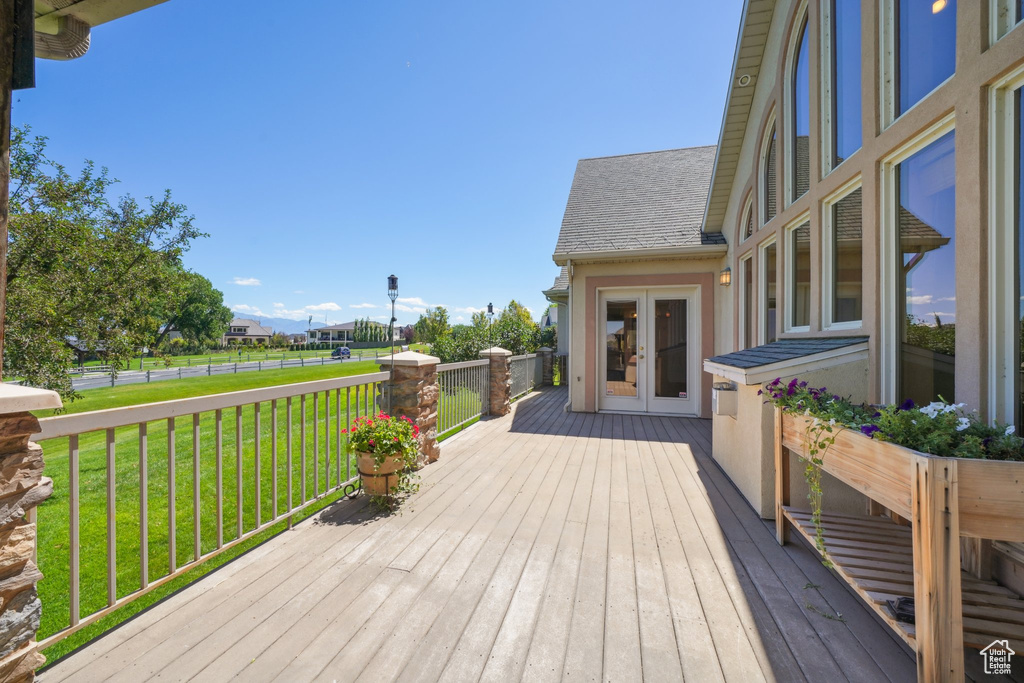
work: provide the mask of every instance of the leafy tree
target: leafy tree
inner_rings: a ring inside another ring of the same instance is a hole
[[[414,325],[406,325],[402,330],[402,334],[404,339],[407,344],[413,344],[416,340],[416,331]]]
[[[275,348],[284,348],[289,346],[289,339],[287,335],[282,332],[275,332],[271,338],[270,345]]]
[[[415,326],[417,337],[420,341],[431,344],[450,331],[449,318],[447,310],[443,307],[439,306],[434,308],[428,308],[425,313],[421,315]]]
[[[173,202],[169,190],[144,208],[128,195],[114,202],[108,198],[116,181],[89,161],[76,176],[46,156],[46,138],[30,138],[28,127],[13,130],[11,152],[11,213],[7,281],[6,345],[3,361],[5,374],[33,385],[54,389],[70,399],[75,397],[67,370],[75,361],[71,342],[76,339],[115,367],[124,366],[139,348],[153,341],[153,303],[173,287],[175,273],[181,270],[181,256],[200,235],[184,205]]]
[[[540,345],[540,328],[533,320],[528,309],[514,300],[498,316],[493,328],[493,339],[495,345],[510,351],[515,355],[519,355],[535,352]]]
[[[480,328],[476,326],[457,325],[447,333],[435,340],[431,347],[431,354],[441,359],[442,363],[458,362],[479,359],[479,352],[487,347],[486,328]]]
[[[188,344],[195,348],[213,346],[222,337],[233,316],[230,310],[223,304],[223,295],[208,279],[197,273],[176,268],[168,277],[169,285],[162,298],[154,299],[154,316],[158,325],[151,347],[158,348],[172,329],[179,331]]]

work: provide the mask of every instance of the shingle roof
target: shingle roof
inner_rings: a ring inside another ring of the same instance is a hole
[[[548,291],[567,290],[569,285],[568,270],[568,266],[562,266],[559,275],[556,277],[552,286]]]
[[[239,327],[243,326],[247,328],[246,335],[262,335],[271,336],[273,333],[271,329],[264,327],[254,320],[250,319],[235,318],[230,321],[229,327]]]
[[[778,340],[768,344],[710,358],[710,362],[742,369],[747,369],[812,355],[866,342],[868,337],[852,337],[800,338]]]
[[[724,243],[721,235],[707,236],[701,233],[701,221],[706,202],[716,150],[715,146],[698,147],[582,160],[578,162],[555,250],[555,254],[567,254],[649,248],[668,248]]]

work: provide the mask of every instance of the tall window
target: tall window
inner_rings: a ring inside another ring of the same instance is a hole
[[[830,275],[831,289],[831,307],[830,323],[854,323],[862,320],[863,283],[862,276],[863,233],[862,224],[862,189],[858,188],[834,204],[830,207],[831,231],[830,237],[831,251]]]
[[[1024,280],[1024,110],[1024,101],[1024,87],[1014,92],[1014,147],[1016,151],[1015,176],[1015,216],[1017,247],[1016,298],[1018,304],[1018,323],[1016,327],[1016,368],[1024,370],[1024,295],[1021,285]],[[1021,372],[1017,372],[1015,376],[1018,396],[1018,403],[1015,424],[1020,425],[1024,419],[1024,385],[1020,380]],[[1017,16],[1021,16],[1020,11]]]
[[[768,131],[766,139],[767,141],[763,154],[761,174],[761,182],[762,192],[761,209],[762,225],[767,223],[776,216],[776,160],[777,144],[776,127],[773,121]]]
[[[750,197],[746,200],[741,227],[741,232],[743,241],[752,235],[754,230],[752,201]]]
[[[809,75],[809,37],[808,24],[805,18],[802,26],[792,73],[792,100],[790,166],[789,176],[791,180],[791,200],[795,201],[809,190],[810,173],[809,164],[809,124],[810,120]]]
[[[756,345],[754,313],[755,309],[755,296],[753,270],[753,259],[748,257],[741,264],[743,295],[742,325],[743,331],[743,348],[752,348]]]
[[[947,401],[955,400],[956,281],[955,246],[955,187],[954,132],[950,131],[898,165],[896,180],[899,204],[896,219],[898,233],[897,294],[903,305],[900,312],[901,331],[899,355],[899,399],[911,398],[918,403],[928,403],[941,395]]]
[[[833,0],[830,17],[831,21],[831,137],[832,168],[836,167],[862,146],[861,96],[861,33],[860,0]]]
[[[762,282],[761,287],[762,297],[762,337],[765,343],[775,342],[777,338],[777,252],[776,243],[773,242],[761,248],[761,274]]]
[[[788,290],[787,297],[789,328],[794,329],[810,327],[811,267],[810,222],[805,222],[795,228],[790,229],[787,233],[787,280]]]
[[[901,115],[953,74],[955,70],[957,0],[896,0],[896,46],[897,116]]]

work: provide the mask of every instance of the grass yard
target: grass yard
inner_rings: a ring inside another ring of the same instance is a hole
[[[265,522],[274,516],[273,486],[276,481],[278,515],[286,511],[288,483],[292,486],[294,505],[308,498],[357,474],[349,457],[338,458],[335,393],[331,391],[329,435],[324,395],[307,397],[304,408],[298,396],[292,401],[292,471],[286,470],[287,408],[285,400],[277,402],[277,468],[273,467],[272,411],[269,402],[261,405],[259,477],[260,520]],[[169,461],[167,420],[147,424],[147,486],[148,580],[153,581],[167,574],[170,562],[169,503],[169,470],[174,474],[175,563],[179,568],[194,559],[193,462],[193,417],[187,416],[175,419],[175,456]],[[69,459],[67,438],[44,441],[45,474],[54,480],[54,495],[38,508],[38,563],[45,577],[38,587],[43,606],[40,640],[69,625]],[[377,364],[364,362],[198,378],[83,391],[80,399],[68,405],[67,411],[73,413],[312,380],[377,372]],[[80,436],[80,601],[82,618],[105,607],[107,599],[106,436],[99,432]],[[242,431],[236,431],[236,411],[224,410],[222,423],[223,537],[225,544],[238,536],[239,523],[244,533],[256,527],[257,462],[255,455],[254,406],[242,407]],[[139,428],[126,426],[115,431],[117,597],[139,590],[141,580]],[[52,661],[284,528],[283,522],[61,641],[43,653]],[[204,554],[217,548],[215,413],[199,415],[200,550]],[[344,389],[340,392],[341,418],[357,416],[354,394],[350,404]],[[339,498],[338,492],[306,511],[307,515]],[[366,392],[361,392],[359,414],[366,413]],[[301,424],[303,412],[307,421],[304,450]],[[241,482],[241,516],[238,501],[239,473]],[[314,430],[320,436],[314,452]],[[314,403],[319,417],[314,421]]]

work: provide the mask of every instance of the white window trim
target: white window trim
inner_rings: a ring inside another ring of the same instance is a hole
[[[813,60],[809,32],[810,26],[806,0],[802,0],[795,15],[800,18],[793,24],[794,30],[789,36],[789,43],[784,64],[783,91],[783,115],[785,135],[781,136],[783,141],[781,158],[785,160],[784,166],[783,199],[782,207],[788,207],[796,201],[792,197],[795,184],[795,166],[792,162],[795,142],[793,134],[795,115],[793,104],[793,75],[801,34],[799,28],[805,24],[808,32],[809,49],[808,58]],[[777,169],[780,162],[780,156],[777,149]],[[813,102],[810,108],[813,112]]]
[[[759,321],[758,338],[759,346],[767,343],[766,327],[768,304],[768,277],[766,251],[768,247],[777,244],[777,237],[773,235],[758,245],[758,283],[757,292]],[[776,266],[774,276],[776,280],[776,311],[778,311],[779,303],[778,268],[781,261],[779,251],[776,247]],[[776,328],[776,339],[780,332]]]
[[[778,135],[776,111],[774,109],[768,119],[763,131],[758,167],[758,180],[757,178],[759,207],[757,224],[760,228],[766,225],[769,220],[767,216],[767,203],[768,197],[765,176],[767,168],[767,155],[773,137],[766,134],[774,129],[776,141],[778,140]],[[777,143],[776,148],[776,178],[778,174],[779,162],[779,151]],[[780,213],[778,199],[778,186],[776,186],[776,217]]]
[[[896,378],[899,343],[897,336],[900,329],[896,314],[896,273],[897,237],[896,214],[899,203],[896,194],[896,169],[899,164],[955,128],[954,113],[950,113],[917,136],[894,150],[881,160],[881,192],[879,234],[879,259],[880,323],[879,327],[880,369],[880,398],[883,403],[896,402]]]
[[[863,147],[863,131],[862,133],[861,146],[841,162],[833,166],[834,150],[832,104],[834,95],[833,70],[834,55],[833,50],[833,40],[832,11],[835,0],[826,0],[820,6],[821,20],[819,35],[820,39],[820,75],[821,95],[819,99],[820,107],[821,131],[819,144],[821,169],[823,178],[837,169],[850,158],[854,158]],[[863,33],[863,17],[861,17],[861,29]]]
[[[786,225],[783,231],[783,258],[779,260],[779,252],[777,252],[777,268],[780,262],[784,264],[784,286],[781,299],[785,302],[783,332],[788,333],[810,332],[810,325],[802,326],[793,326],[794,305],[793,296],[795,292],[790,248],[794,231],[806,223],[810,224],[810,214],[808,210]],[[814,238],[812,229],[811,234],[811,250],[813,262],[813,246]],[[779,297],[777,291],[777,306]]]
[[[738,348],[743,349],[748,348],[746,344],[747,334],[747,326],[749,323],[749,316],[751,304],[756,304],[757,298],[757,293],[756,289],[752,289],[755,302],[747,301],[747,286],[745,272],[745,266],[746,262],[750,261],[753,270],[752,253],[747,252],[746,256],[742,257],[738,260],[738,282],[741,302],[739,314],[739,331]]]
[[[1011,146],[1014,133],[1014,92],[1024,87],[1024,65],[991,86],[989,93],[989,203],[990,229],[988,243],[989,252],[988,307],[990,326],[988,344],[989,368],[988,417],[1006,423],[1014,422],[1017,402],[1017,357],[1016,348],[1019,303],[1013,298],[1017,263],[1015,212],[1015,151]]]
[[[1014,28],[1021,18],[1016,16],[1016,3],[1012,0],[989,0],[989,37],[990,45],[997,42]]]
[[[822,288],[822,330],[853,330],[862,329],[863,320],[839,322],[833,322],[833,304],[835,296],[834,290],[835,286],[833,269],[834,243],[833,209],[836,204],[856,190],[862,187],[861,177],[859,173],[822,202],[821,228],[822,244],[821,268]]]

